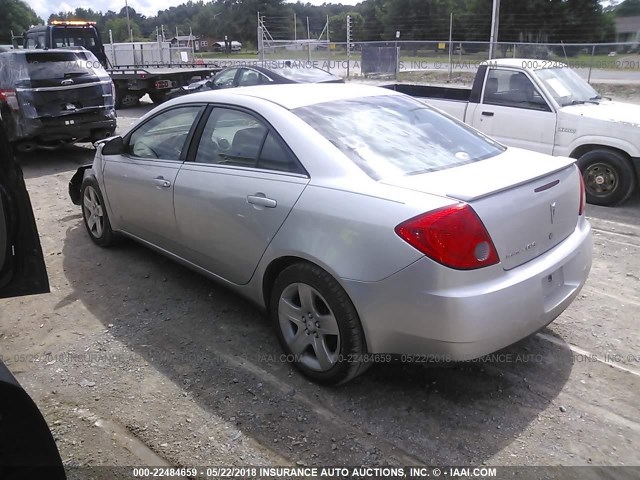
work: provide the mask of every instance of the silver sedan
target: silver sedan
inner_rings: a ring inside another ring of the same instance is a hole
[[[408,96],[375,87],[340,85],[282,85],[200,93],[178,98],[152,110],[125,134],[98,144],[93,166],[80,168],[70,183],[70,195],[81,206],[87,231],[93,242],[105,248],[122,236],[135,239],[241,293],[267,310],[286,355],[307,377],[322,383],[343,383],[359,374],[380,354],[428,355],[435,360],[467,360],[494,352],[540,330],[567,308],[586,281],[591,264],[592,242],[590,226],[584,215],[584,188],[575,161],[502,146],[478,132]]]

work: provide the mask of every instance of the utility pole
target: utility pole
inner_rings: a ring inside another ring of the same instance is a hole
[[[125,0],[125,5],[127,21],[127,26],[130,38],[130,42],[133,43],[132,30],[130,24],[130,20],[128,4],[127,0]]]
[[[490,39],[489,59],[493,59],[495,57],[496,49],[496,43],[498,42],[499,20],[500,0],[493,0],[492,19],[492,23]]]

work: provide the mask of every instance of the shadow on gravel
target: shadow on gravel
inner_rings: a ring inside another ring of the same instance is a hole
[[[40,150],[26,154],[17,153],[16,156],[24,172],[25,179],[37,178],[62,172],[69,172],[69,180],[79,165],[91,164],[96,150],[88,143],[82,143],[84,144],[67,146],[56,150]]]
[[[308,382],[281,359],[281,350],[263,314],[244,300],[211,281],[129,240],[110,250],[98,248],[89,239],[80,220],[67,230],[63,251],[65,274],[76,296],[105,326],[114,325],[107,331],[189,394],[206,410],[229,421],[233,416],[240,431],[291,461],[312,465],[441,464],[480,464],[516,440],[561,391],[571,372],[573,358],[569,350],[533,337],[498,353],[492,361],[442,366],[419,364],[378,364],[352,383],[336,388],[324,388]],[[162,405],[144,404],[146,408],[167,409]],[[520,461],[525,463],[525,450]]]
[[[638,191],[621,205],[614,207],[602,207],[600,206],[587,204],[586,209],[586,213],[588,217],[611,221],[624,223],[637,226],[640,226],[640,191]]]

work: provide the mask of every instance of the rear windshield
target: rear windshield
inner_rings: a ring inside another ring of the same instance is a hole
[[[456,120],[435,111],[422,102],[403,95],[389,95],[358,98],[318,104],[297,108],[292,111],[331,142],[369,175],[376,180],[385,178],[423,173],[446,169],[492,157],[505,150],[502,146]]]
[[[271,68],[274,72],[290,80],[302,83],[311,83],[334,82],[342,79],[333,75],[328,72],[318,68],[292,65],[291,67]]]
[[[96,58],[89,52],[45,52],[26,53],[25,57],[30,78],[34,80],[57,79],[71,78],[88,75],[95,75],[102,76],[106,74]]]
[[[55,27],[52,33],[53,41],[53,47],[57,48],[64,47],[92,47],[96,45],[95,38],[95,30],[92,28],[76,27]]]

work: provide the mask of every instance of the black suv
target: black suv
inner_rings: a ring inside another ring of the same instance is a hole
[[[114,87],[111,79],[93,54],[86,50],[51,49],[47,50],[15,50],[0,54],[0,110],[9,139],[18,151],[25,152],[40,148],[53,148],[80,141],[96,141],[113,135],[116,125],[116,114],[114,106]]]

